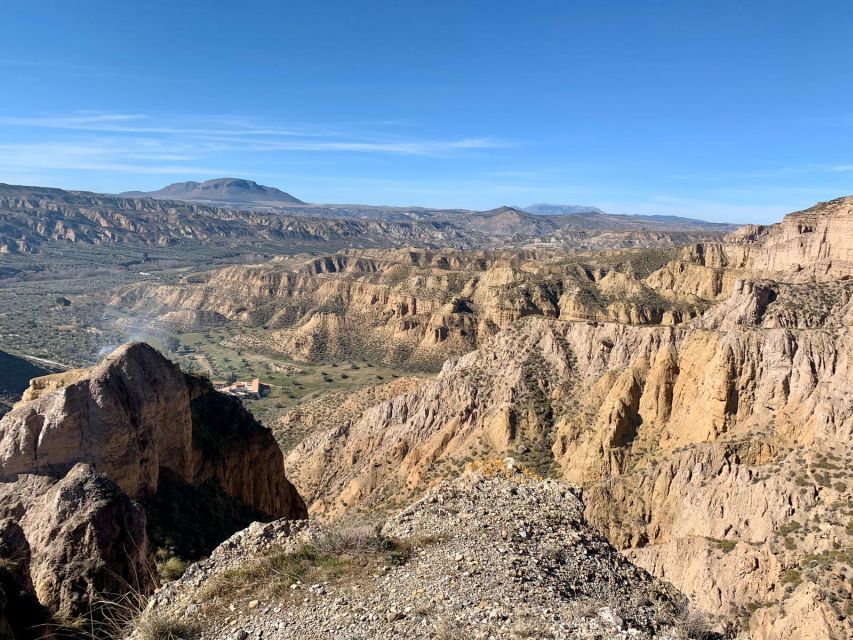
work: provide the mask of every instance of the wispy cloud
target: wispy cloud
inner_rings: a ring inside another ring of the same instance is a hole
[[[159,118],[141,113],[76,112],[71,114],[50,114],[35,116],[0,116],[0,127],[12,130],[41,131],[44,138],[44,132],[59,130],[74,137],[78,145],[94,144],[97,148],[97,140],[87,139],[84,135],[93,133],[143,137],[156,144],[192,149],[197,153],[235,151],[271,151],[325,152],[412,155],[440,155],[505,146],[507,144],[490,137],[470,137],[439,139],[405,136],[396,131],[392,133],[362,132],[355,128],[344,130],[339,127],[324,125],[289,127],[275,126],[236,116],[182,116]]]
[[[131,139],[114,140],[97,138],[83,143],[48,142],[0,144],[0,172],[16,173],[22,171],[35,172],[49,170],[61,170],[111,172],[159,175],[196,175],[200,174],[217,175],[228,173],[225,167],[200,164],[194,155],[154,144],[147,140]]]
[[[56,68],[56,65],[52,63],[47,63],[32,61],[28,61],[13,59],[0,59],[0,66],[34,68]]]

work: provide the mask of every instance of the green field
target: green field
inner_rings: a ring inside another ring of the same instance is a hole
[[[270,422],[301,401],[319,396],[329,391],[355,389],[365,385],[381,383],[405,375],[404,371],[373,363],[351,360],[326,363],[298,363],[274,354],[259,353],[227,346],[225,342],[239,333],[236,329],[227,328],[200,332],[172,333],[145,338],[148,342],[179,363],[185,371],[206,375],[213,379],[225,379],[230,374],[241,380],[256,378],[269,387],[269,393],[260,399],[245,399],[245,404],[259,420]],[[182,346],[176,351],[170,351],[169,347],[175,347],[177,342]],[[191,351],[185,352],[187,346]]]

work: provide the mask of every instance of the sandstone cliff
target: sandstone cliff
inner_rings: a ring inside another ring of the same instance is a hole
[[[809,209],[789,214],[779,223],[767,226],[748,225],[726,236],[722,243],[704,243],[685,248],[679,257],[648,277],[648,284],[665,295],[696,297],[717,300],[727,298],[731,293],[736,281],[745,278],[765,278],[785,282],[830,282],[849,278],[853,273],[853,197],[848,196],[816,205]]]
[[[186,329],[208,323],[234,323],[244,331],[234,342],[244,348],[276,351],[298,360],[357,358],[384,361],[422,369],[437,369],[447,357],[468,352],[481,342],[522,317],[536,316],[623,322],[629,324],[680,324],[698,315],[705,307],[704,300],[682,301],[662,296],[642,280],[649,272],[665,264],[672,254],[668,251],[641,250],[573,258],[553,252],[471,252],[410,250],[374,251],[335,254],[316,258],[283,258],[261,265],[228,267],[202,278],[171,285],[145,284],[125,288],[112,296],[109,303],[132,316]]]
[[[697,326],[645,327],[526,318],[485,342],[477,351],[448,363],[436,380],[367,410],[361,416],[309,437],[287,456],[288,471],[317,514],[330,518],[349,511],[391,504],[455,473],[470,459],[511,452],[545,473],[556,474],[586,487],[587,517],[638,563],[682,588],[703,610],[724,620],[749,619],[754,603],[785,602],[797,580],[783,581],[814,549],[827,549],[807,578],[829,602],[850,593],[829,566],[844,565],[851,537],[834,506],[849,497],[849,479],[839,470],[835,479],[811,471],[837,453],[849,457],[853,430],[853,405],[846,390],[853,376],[850,329],[766,329],[740,325],[724,331]],[[822,522],[819,532],[792,543],[784,533],[791,522]],[[833,625],[835,637],[843,637],[843,626]],[[822,546],[834,540],[841,552]]]

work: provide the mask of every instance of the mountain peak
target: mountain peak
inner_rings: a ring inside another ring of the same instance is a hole
[[[263,185],[248,179],[224,177],[206,180],[202,182],[188,181],[170,184],[156,191],[144,192],[126,192],[120,195],[151,197],[157,199],[172,199],[215,204],[277,206],[304,204],[304,202],[277,188]]]

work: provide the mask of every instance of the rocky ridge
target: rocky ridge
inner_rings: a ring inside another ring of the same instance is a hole
[[[234,322],[245,328],[263,329],[260,336],[243,335],[238,341],[241,347],[276,351],[298,360],[320,360],[359,356],[425,369],[436,369],[448,356],[463,354],[518,319],[532,315],[570,319],[589,319],[637,324],[677,324],[695,317],[705,308],[701,299],[685,302],[662,296],[643,281],[646,274],[667,263],[668,251],[641,250],[610,255],[571,258],[552,252],[465,252],[408,250],[362,251],[307,258],[280,258],[263,265],[229,267],[212,273],[208,277],[171,285],[145,283],[118,291],[109,302],[137,319],[141,314],[163,324],[185,328],[202,326],[214,316],[219,323]]]
[[[38,187],[28,187],[0,184],[0,253],[36,254],[46,243],[57,243],[69,248],[76,245],[97,246],[103,245],[166,246],[178,245],[198,248],[218,244],[240,247],[246,252],[255,251],[259,244],[290,247],[336,243],[345,246],[472,246],[474,237],[449,223],[390,222],[367,220],[328,219],[286,215],[277,212],[247,211],[232,207],[222,208],[195,203],[130,196],[116,196]]]
[[[673,589],[632,565],[583,521],[582,505],[565,483],[536,480],[510,460],[484,465],[454,481],[437,486],[418,501],[391,517],[375,535],[406,554],[361,568],[346,563],[365,554],[359,545],[338,543],[336,559],[345,574],[312,583],[317,574],[290,577],[275,593],[233,578],[244,566],[260,572],[273,558],[306,556],[306,549],[322,548],[331,531],[319,525],[272,524],[254,525],[225,542],[208,559],[191,567],[182,579],[165,587],[153,600],[146,615],[164,625],[197,629],[200,638],[338,638],[352,640],[389,638],[520,638],[686,638],[688,625],[683,600]]]

